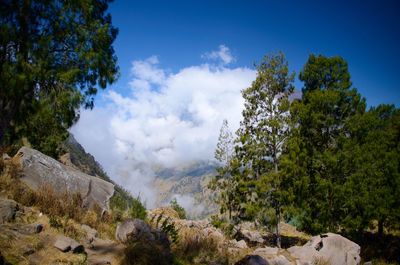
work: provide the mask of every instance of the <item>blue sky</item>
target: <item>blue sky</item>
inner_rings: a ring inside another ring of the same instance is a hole
[[[100,163],[113,179],[136,195],[142,194],[150,206],[154,204],[157,192],[152,185],[157,175],[157,168],[183,169],[212,161],[222,121],[227,118],[232,132],[236,131],[242,118],[243,100],[240,91],[249,86],[256,75],[253,65],[268,53],[282,50],[286,55],[291,68],[298,74],[311,52],[328,56],[340,55],[348,61],[353,83],[366,98],[370,106],[385,103],[400,104],[400,94],[397,86],[400,55],[399,48],[399,10],[394,1],[352,1],[299,1],[295,0],[253,1],[127,1],[120,0],[110,5],[113,23],[120,31],[114,47],[119,60],[121,76],[118,82],[100,94],[93,111],[83,110],[79,121],[71,130],[77,139]],[[301,83],[297,81],[295,85],[301,90]]]
[[[236,60],[230,67],[251,67],[267,53],[280,50],[286,54],[290,67],[298,73],[311,53],[322,54],[328,56],[340,55],[348,61],[354,86],[366,97],[369,105],[376,105],[380,103],[389,103],[399,105],[400,95],[398,84],[400,53],[399,47],[400,33],[400,3],[394,0],[372,1],[291,1],[287,0],[243,1],[234,0],[228,1],[175,1],[137,1],[117,0],[109,6],[113,19],[113,24],[119,28],[119,35],[115,43],[115,48],[119,61],[121,76],[113,88],[124,94],[129,90],[127,86],[132,61],[157,55],[163,68],[173,72],[185,67],[202,63],[201,54],[216,49],[221,43],[229,47]],[[300,89],[301,83],[296,81],[296,87]]]

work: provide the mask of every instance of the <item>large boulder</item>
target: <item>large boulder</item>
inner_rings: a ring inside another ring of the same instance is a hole
[[[10,222],[14,221],[15,218],[18,211],[19,211],[19,207],[17,203],[15,201],[7,199],[0,198],[0,223]]]
[[[21,180],[34,190],[38,190],[44,185],[51,185],[51,186],[56,194],[62,194],[63,192],[67,192],[71,194],[78,193],[81,195],[84,200],[84,206],[89,208],[97,205],[103,210],[108,210],[108,202],[114,193],[114,186],[113,184],[96,177],[85,174],[72,167],[65,165],[50,157],[45,155],[38,151],[27,147],[22,147],[14,157],[13,161],[21,170],[22,175]]]
[[[115,238],[120,242],[126,244],[132,241],[136,241],[140,239],[141,238],[146,238],[150,240],[155,240],[154,236],[151,231],[151,229],[143,220],[137,219],[128,219],[123,222],[117,226]]]
[[[287,249],[291,256],[299,260],[300,264],[312,264],[316,261],[323,261],[328,263],[331,265],[358,265],[361,259],[360,256],[360,246],[344,237],[340,235],[332,233],[329,233],[314,237],[302,247],[295,246]]]

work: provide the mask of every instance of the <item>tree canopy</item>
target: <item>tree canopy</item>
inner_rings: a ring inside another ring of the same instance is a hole
[[[116,37],[118,30],[111,25],[111,17],[107,12],[109,0],[58,1],[38,0],[3,0],[0,9],[0,109],[2,113],[0,117],[0,143],[4,144],[12,142],[24,136],[34,145],[46,142],[59,141],[55,135],[62,135],[77,120],[80,106],[93,107],[94,96],[99,88],[104,89],[109,84],[114,82],[118,73],[117,61],[112,44]]]

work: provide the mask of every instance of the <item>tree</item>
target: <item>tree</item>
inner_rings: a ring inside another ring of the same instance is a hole
[[[346,156],[346,162],[345,166],[348,177],[345,187],[348,199],[344,201],[344,206],[346,210],[346,215],[343,221],[343,226],[350,229],[357,229],[359,232],[366,228],[371,227],[374,221],[378,221],[378,233],[382,235],[384,227],[392,227],[399,224],[400,216],[400,202],[397,195],[400,194],[400,151],[400,110],[391,105],[380,105],[376,107],[373,107],[366,113],[354,116],[349,122],[349,130],[351,137],[348,138],[344,146],[344,152]]]
[[[303,92],[301,100],[297,100],[292,104],[291,111],[292,120],[291,125],[292,129],[291,138],[288,142],[284,159],[284,170],[288,177],[290,189],[294,191],[293,203],[295,211],[292,218],[297,221],[304,230],[314,233],[328,230],[333,231],[338,228],[342,217],[346,214],[342,204],[346,198],[344,187],[347,177],[344,167],[345,159],[343,152],[343,144],[349,136],[348,122],[355,114],[365,112],[365,101],[352,86],[347,64],[341,57],[329,57],[311,55],[299,76],[300,80],[304,82]]]
[[[210,181],[209,186],[212,190],[219,192],[214,200],[220,205],[220,213],[223,214],[227,213],[230,222],[236,222],[236,210],[238,206],[238,202],[236,199],[236,183],[233,170],[235,162],[233,161],[234,149],[234,141],[232,133],[229,128],[228,122],[225,118],[221,127],[217,145],[215,152],[215,158],[220,164],[216,169],[218,174]]]
[[[23,136],[34,142],[45,137],[53,130],[57,133],[64,132],[77,120],[79,106],[83,104],[87,108],[93,107],[94,97],[98,88],[104,89],[107,85],[114,82],[118,72],[115,55],[112,44],[116,37],[118,31],[111,25],[111,16],[106,13],[110,0],[57,1],[39,0],[6,0],[1,3],[0,12],[0,109],[2,114],[0,118],[0,144],[9,143]],[[39,113],[47,112],[45,121],[38,119]],[[51,129],[46,132],[36,131],[38,127]]]
[[[275,226],[277,238],[277,244],[280,248],[280,234],[279,223],[281,219],[282,205],[284,198],[284,193],[281,188],[282,178],[279,168],[279,158],[284,143],[289,133],[288,123],[289,119],[289,97],[294,89],[293,83],[294,75],[289,73],[288,64],[283,54],[267,55],[257,67],[257,78],[248,89],[243,90],[242,94],[245,100],[245,105],[241,126],[238,132],[238,145],[236,149],[236,154],[241,164],[242,172],[242,177],[240,185],[244,198],[248,202],[246,211],[250,218],[254,218],[254,213],[258,212],[257,216]]]

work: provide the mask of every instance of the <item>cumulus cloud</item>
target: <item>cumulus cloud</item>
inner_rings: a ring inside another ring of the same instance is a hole
[[[218,50],[204,53],[201,57],[204,59],[208,59],[220,61],[225,65],[229,64],[235,61],[236,60],[234,56],[231,54],[230,50],[227,46],[223,45],[220,45]]]
[[[154,206],[156,192],[152,189],[151,184],[155,176],[154,169],[167,168],[179,169],[200,162],[213,160],[213,156],[218,137],[220,127],[224,118],[228,120],[232,130],[236,130],[239,125],[244,102],[241,96],[241,90],[249,86],[255,77],[255,71],[247,68],[230,68],[206,64],[188,67],[181,69],[175,73],[168,73],[161,67],[157,57],[153,56],[147,59],[133,61],[131,70],[132,78],[130,83],[131,95],[123,95],[117,91],[111,90],[104,96],[107,103],[104,107],[98,107],[91,111],[82,111],[80,120],[71,130],[80,143],[84,146],[86,150],[94,155],[113,179],[135,194],[141,194],[146,200],[149,207]],[[229,50],[220,49],[221,52],[228,55],[223,61],[231,61]]]

